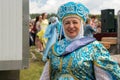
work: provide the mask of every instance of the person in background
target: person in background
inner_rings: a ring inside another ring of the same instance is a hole
[[[33,23],[31,22],[29,22],[29,46],[33,46],[34,44],[33,32],[32,31],[33,27]]]
[[[86,23],[84,27],[84,36],[91,37],[93,37],[93,34],[96,33],[96,32],[90,24],[90,20],[91,19],[87,18]]]
[[[96,33],[101,33],[101,21],[98,21]]]
[[[36,51],[39,52],[43,51],[43,44],[41,40],[40,40],[38,35],[36,35],[35,41]],[[38,21],[37,19],[36,25],[37,33],[40,32],[41,28],[40,22],[41,24],[42,20],[42,16],[40,16],[42,15],[38,16]]]
[[[91,18],[90,24],[92,28],[96,31],[97,25],[97,21],[98,21],[95,15],[91,16],[90,20]]]
[[[37,32],[36,25],[36,24],[39,20],[39,16],[38,15],[35,19],[34,24],[33,22],[33,27],[30,32],[31,35],[33,39],[33,46],[35,46],[35,40]]]
[[[118,63],[113,60],[110,55],[107,49],[100,43],[94,38],[90,37],[84,37],[84,32],[83,25],[86,20],[87,14],[88,16],[89,11],[87,7],[80,3],[70,2],[69,2],[60,6],[57,14],[63,26],[62,27],[64,32],[65,38],[59,41],[52,45],[51,49],[49,51],[48,55],[49,61],[48,59],[49,65],[51,67],[44,69],[51,72],[49,73],[49,72],[45,74],[48,74],[47,76],[45,75],[41,77],[46,78],[48,79],[46,80],[120,80],[120,69]],[[43,79],[41,80],[45,80],[47,79]],[[49,69],[51,70],[48,70]]]
[[[34,29],[36,30],[34,30],[37,34],[38,30],[36,29],[40,26],[39,17],[40,16],[37,16],[34,23]]]
[[[48,26],[49,22],[47,18],[47,13],[42,13],[42,20],[40,24],[41,26],[41,30],[46,30],[47,26]]]
[[[42,21],[40,23],[41,29],[37,34],[38,37],[42,44],[43,48],[44,51],[47,41],[47,38],[44,38],[44,35],[49,22],[48,23],[47,17],[47,13],[43,13],[42,16]]]
[[[40,24],[42,21],[42,16],[40,16],[42,15],[38,16],[38,21],[37,19],[36,26],[37,31],[38,33],[41,29],[41,25]]]

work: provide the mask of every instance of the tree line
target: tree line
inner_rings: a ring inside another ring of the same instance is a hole
[[[42,15],[40,14],[36,13],[38,14],[30,14],[31,19],[33,19],[37,16]],[[47,16],[48,20],[51,16],[58,16],[54,13],[48,14],[48,18]],[[101,15],[95,15],[99,21],[100,19],[101,21]],[[89,17],[93,16],[91,15],[93,14],[89,14]],[[115,18],[117,18],[117,15],[115,15]]]

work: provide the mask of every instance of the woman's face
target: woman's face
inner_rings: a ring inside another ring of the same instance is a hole
[[[76,37],[79,33],[81,25],[80,19],[74,17],[70,17],[63,20],[63,27],[65,32],[68,37],[72,39]]]

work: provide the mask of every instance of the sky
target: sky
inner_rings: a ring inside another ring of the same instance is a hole
[[[30,14],[33,13],[41,13],[45,12],[50,13],[57,13],[57,11],[60,5],[64,4],[65,3],[70,1],[79,2],[83,4],[90,10],[90,14],[101,14],[101,10],[108,9],[114,9],[115,10],[115,14],[117,14],[117,13],[120,9],[120,4],[119,0],[28,0],[30,1],[29,4]]]

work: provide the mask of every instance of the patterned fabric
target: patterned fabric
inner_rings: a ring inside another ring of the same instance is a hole
[[[71,42],[64,39],[54,44],[54,45],[49,53],[49,57],[51,64],[50,63],[51,69],[51,80],[95,80],[95,78],[97,78],[97,75],[94,75],[94,65],[100,69],[101,69],[109,76],[111,80],[120,80],[120,69],[117,63],[117,62],[112,61],[114,60],[110,57],[109,53],[105,47],[97,41],[95,41],[86,45],[86,46],[79,48],[68,54],[64,56],[58,56],[62,54],[65,50],[68,45],[72,43]],[[100,79],[96,79],[99,80],[101,80]]]
[[[89,11],[84,5],[80,3],[69,2],[63,5],[58,9],[58,14],[57,12],[59,19],[60,17],[61,22],[63,18],[69,15],[77,15],[81,17],[85,22],[87,17],[87,16],[89,12]]]

